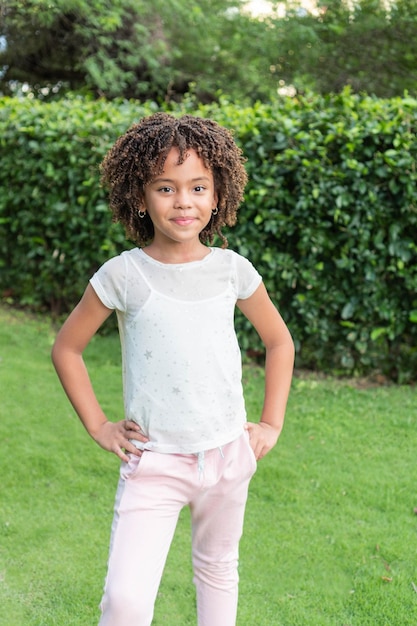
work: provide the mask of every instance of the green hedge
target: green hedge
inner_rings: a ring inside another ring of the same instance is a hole
[[[115,138],[120,133],[138,117],[151,112],[151,107],[114,106],[103,101],[94,102],[76,98],[47,104],[38,101],[9,99],[0,100],[0,141],[1,151],[0,174],[0,273],[0,288],[4,294],[23,305],[59,313],[66,310],[76,302],[86,285],[86,279],[101,261],[116,253],[124,244],[123,231],[111,224],[105,196],[98,183],[98,163]]]
[[[407,97],[389,100],[353,96],[347,91],[340,95],[325,97],[309,96],[299,100],[287,100],[246,108],[223,101],[220,105],[200,107],[189,102],[178,106],[174,112],[189,112],[212,117],[233,130],[248,159],[247,166],[250,179],[237,226],[228,234],[230,247],[248,256],[263,274],[266,285],[288,323],[298,346],[298,365],[349,373],[379,369],[394,380],[407,381],[417,379],[417,231],[417,101]],[[91,273],[98,265],[127,246],[120,228],[111,224],[104,193],[98,183],[98,164],[109,145],[134,121],[155,110],[155,104],[112,103],[75,98],[46,104],[28,100],[0,99],[1,166],[0,171],[0,290],[8,301],[59,313],[67,311],[78,299]],[[243,348],[260,349],[258,339],[239,316],[238,322]]]

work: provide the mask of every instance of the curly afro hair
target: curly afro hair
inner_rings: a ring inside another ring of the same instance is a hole
[[[221,231],[223,226],[233,226],[236,222],[238,208],[243,198],[243,194],[247,179],[242,152],[233,139],[232,133],[212,120],[186,115],[177,118],[167,113],[157,113],[142,119],[116,141],[105,157],[101,165],[102,183],[109,191],[109,199],[113,220],[124,225],[127,237],[141,247],[152,241],[154,234],[153,224],[147,213],[143,218],[139,218],[139,211],[145,208],[145,187],[154,177],[162,172],[167,155],[174,146],[179,152],[179,163],[183,163],[190,149],[194,149],[208,169],[212,171],[215,188],[218,198],[218,213],[212,216],[209,223],[200,234],[200,241],[205,244],[212,244],[216,234],[220,237],[223,247],[227,247],[227,240]]]

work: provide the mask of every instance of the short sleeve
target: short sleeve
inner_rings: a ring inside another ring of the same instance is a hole
[[[237,278],[237,299],[247,299],[253,294],[262,282],[262,277],[249,260],[242,256],[236,253],[234,253]]]
[[[126,295],[127,271],[125,259],[121,255],[111,259],[102,265],[96,273],[90,278],[90,283],[100,300],[107,308],[124,312],[126,308]]]

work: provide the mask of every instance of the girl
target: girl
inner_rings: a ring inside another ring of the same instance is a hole
[[[187,115],[177,118],[161,112],[143,119],[119,138],[102,163],[102,180],[109,189],[113,217],[125,226],[128,236],[140,246],[106,262],[91,279],[83,296],[59,332],[52,351],[53,362],[68,397],[89,434],[101,447],[118,455],[122,462],[116,499],[107,576],[102,602],[100,626],[148,626],[152,623],[154,604],[167,555],[181,508],[190,506],[192,525],[192,554],[199,626],[235,626],[238,592],[238,551],[249,482],[258,461],[275,445],[282,429],[293,369],[294,349],[289,331],[269,297],[260,276],[248,260],[229,250],[221,229],[234,224],[247,179],[242,155],[230,132],[213,121]],[[96,398],[82,356],[87,344],[113,310],[117,313],[122,348],[125,420],[110,422]],[[259,423],[247,423],[241,381],[241,358],[233,323],[236,305],[256,328],[266,348],[265,401]],[[223,248],[209,247],[216,233],[223,242]]]

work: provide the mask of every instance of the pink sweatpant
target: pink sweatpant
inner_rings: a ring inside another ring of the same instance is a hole
[[[102,616],[98,626],[151,626],[155,601],[167,556],[181,509],[186,505],[190,505],[192,525],[192,555],[197,598],[198,626],[235,626],[238,594],[238,548],[242,530],[249,482],[256,469],[256,461],[246,432],[236,440],[222,447],[197,455],[162,454],[146,450],[140,459],[132,457],[129,463],[122,463],[121,475],[116,495],[115,512],[112,529],[108,570],[104,593],[101,605]]]

